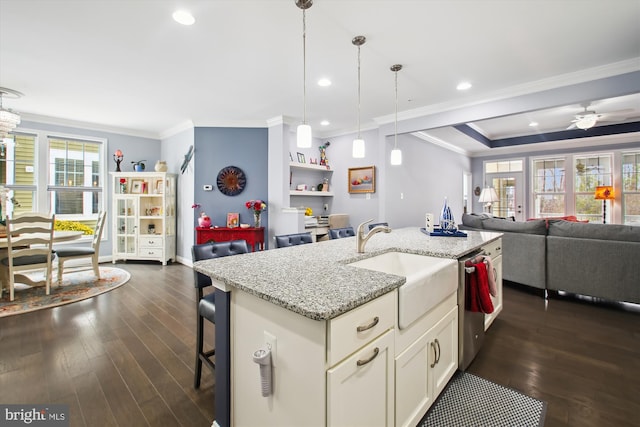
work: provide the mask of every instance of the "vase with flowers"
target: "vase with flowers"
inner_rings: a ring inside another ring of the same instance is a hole
[[[246,208],[252,211],[254,216],[254,228],[261,228],[261,213],[265,210],[267,206],[265,202],[261,200],[257,199],[258,200],[250,200],[245,203]]]

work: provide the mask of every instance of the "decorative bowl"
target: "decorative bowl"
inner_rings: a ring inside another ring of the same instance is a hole
[[[240,228],[248,228],[251,226],[248,224],[243,224],[245,223],[241,224],[240,223]]]

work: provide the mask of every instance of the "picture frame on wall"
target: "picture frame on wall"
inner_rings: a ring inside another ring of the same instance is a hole
[[[303,153],[297,152],[297,156],[299,164],[300,163],[306,163],[305,156]]]
[[[348,193],[375,193],[375,166],[365,166],[367,167],[349,168],[348,171]]]
[[[227,213],[227,228],[235,228],[239,226],[239,213]]]

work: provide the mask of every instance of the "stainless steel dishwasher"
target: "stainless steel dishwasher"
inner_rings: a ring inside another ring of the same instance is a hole
[[[482,346],[484,341],[484,320],[485,314],[481,312],[472,312],[465,309],[466,303],[466,281],[469,280],[469,274],[465,270],[465,262],[471,260],[482,253],[482,250],[478,250],[459,260],[458,310],[458,319],[459,335],[458,344],[459,370],[466,370],[477,354]]]

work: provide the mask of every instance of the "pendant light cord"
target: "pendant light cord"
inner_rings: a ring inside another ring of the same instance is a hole
[[[357,57],[358,65],[358,105],[357,124],[358,134],[357,138],[360,139],[360,127],[361,129],[360,123],[360,119],[361,97],[361,82],[360,61],[360,45],[358,45],[358,59]]]
[[[398,121],[397,117],[398,113],[398,91],[397,82],[398,76],[398,72],[397,70],[394,72],[395,76],[395,134],[394,145],[394,149],[397,149],[397,125]]]
[[[303,9],[303,124],[307,124],[306,115],[306,9]]]

